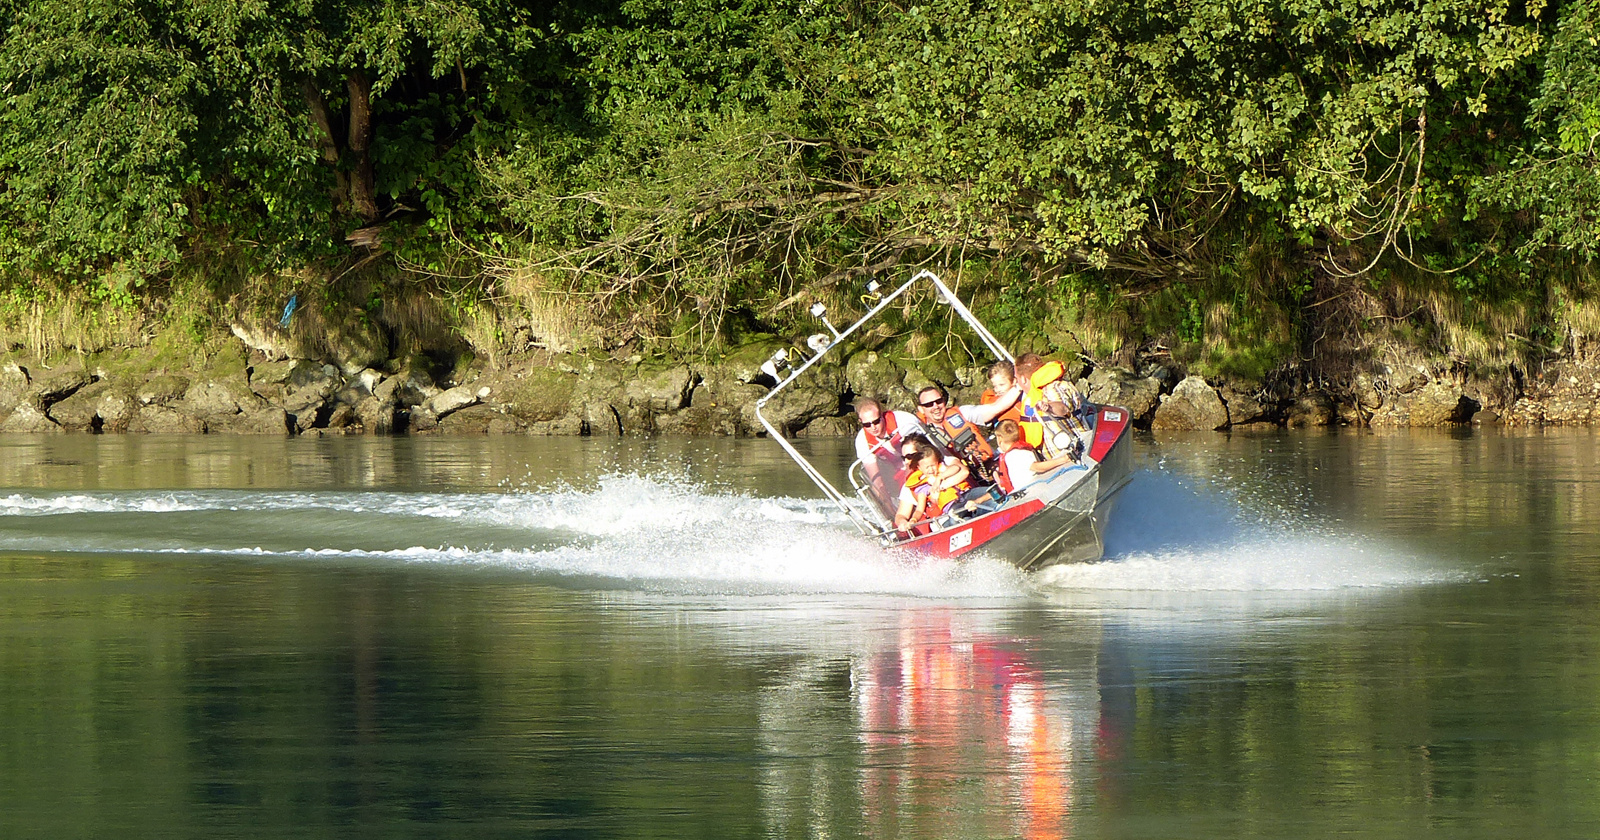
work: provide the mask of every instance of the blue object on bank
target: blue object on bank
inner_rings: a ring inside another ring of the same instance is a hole
[[[280,328],[287,329],[293,314],[297,307],[298,301],[298,294],[291,296],[284,308],[280,321]]]

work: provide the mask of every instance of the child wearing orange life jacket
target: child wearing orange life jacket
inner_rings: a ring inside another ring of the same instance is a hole
[[[1001,360],[992,365],[987,372],[992,387],[983,392],[980,404],[987,405],[998,402],[999,396],[1011,390],[1014,386],[1016,374],[1013,362],[1006,360]],[[1020,422],[1022,418],[1022,404],[1020,400],[996,418],[995,423],[1005,419],[1009,419]]]
[[[1067,455],[1061,455],[1047,460],[1023,439],[1019,424],[1010,420],[1002,420],[996,429],[996,442],[1001,454],[997,475],[997,482],[1007,495],[1014,493],[1041,479],[1043,475],[1074,463],[1075,459]]]
[[[944,461],[928,439],[919,433],[906,436],[902,446],[902,455],[909,470],[900,497],[900,504],[894,519],[895,528],[900,531],[909,531],[919,523],[949,512],[965,492],[971,489],[967,467],[958,460]]]

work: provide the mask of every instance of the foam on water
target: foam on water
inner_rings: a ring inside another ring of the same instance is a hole
[[[190,491],[170,493],[93,493],[0,496],[0,550],[227,556],[319,562],[384,562],[506,568],[602,587],[697,593],[889,593],[942,598],[1019,598],[1029,591],[1025,576],[1006,564],[985,559],[962,563],[897,555],[856,534],[833,504],[814,499],[770,498],[708,490],[676,475],[604,475],[591,490],[561,486],[538,492],[460,493]],[[270,546],[242,532],[270,530]],[[5,517],[28,518],[5,526]],[[429,541],[449,533],[443,545]]]
[[[507,568],[604,588],[717,593],[889,593],[942,598],[1013,598],[1067,592],[1307,592],[1400,587],[1451,579],[1417,559],[1374,540],[1327,532],[1286,512],[1252,513],[1216,490],[1199,491],[1169,473],[1146,470],[1125,489],[1110,527],[1105,562],[1050,568],[1029,578],[1002,561],[976,556],[957,563],[899,555],[855,534],[844,515],[825,500],[759,496],[702,487],[679,475],[604,475],[590,489],[561,486],[537,491],[459,493],[193,491],[154,493],[11,494],[0,498],[0,550],[228,555],[330,562],[339,560]]]
[[[1170,473],[1142,471],[1124,491],[1109,525],[1105,560],[1101,563],[1052,567],[1036,575],[1040,587],[1065,590],[1145,592],[1312,592],[1373,588],[1391,588],[1443,582],[1460,578],[1401,548],[1374,538],[1337,533],[1314,521],[1288,511],[1251,511],[1215,488],[1198,489]]]

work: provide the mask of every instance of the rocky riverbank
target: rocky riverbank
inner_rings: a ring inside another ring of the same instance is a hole
[[[326,434],[754,435],[762,432],[753,408],[772,383],[759,366],[787,341],[761,340],[712,358],[681,361],[555,353],[532,349],[487,363],[462,354],[424,350],[391,355],[388,343],[355,325],[305,342],[270,324],[234,324],[231,341],[199,362],[165,360],[148,348],[129,348],[44,361],[15,350],[0,363],[0,432]],[[1270,385],[1196,376],[1158,355],[1124,366],[1080,365],[1078,385],[1092,401],[1126,406],[1142,427],[1158,430],[1221,430],[1244,425],[1325,426],[1436,426],[1474,422],[1587,424],[1600,420],[1600,363],[1591,355],[1576,354],[1553,362],[1525,382],[1482,382],[1419,361],[1357,373],[1339,386],[1291,380]],[[985,384],[982,367],[912,357],[890,346],[856,348],[838,365],[819,365],[768,407],[767,417],[789,435],[843,435],[856,429],[849,404],[863,394],[909,409],[916,390],[929,383],[946,384],[958,400],[975,403]]]

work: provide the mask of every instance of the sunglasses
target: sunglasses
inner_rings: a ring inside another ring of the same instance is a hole
[[[883,422],[883,417],[881,416],[871,420],[861,420],[860,423],[862,428],[867,428],[879,425]]]
[[[913,451],[910,451],[902,453],[903,460],[909,462],[913,462],[920,458],[920,453]]]
[[[925,408],[930,408],[934,406],[946,404],[946,398],[940,397],[928,402],[920,402],[919,405]]]

